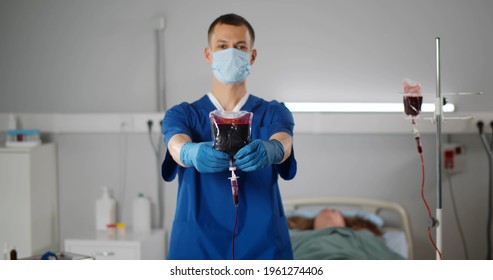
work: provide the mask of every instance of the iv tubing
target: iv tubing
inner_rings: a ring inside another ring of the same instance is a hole
[[[232,243],[232,259],[235,260],[235,242],[236,230],[238,219],[238,205],[235,205],[236,210],[235,211],[235,221],[233,230]]]
[[[232,159],[230,159],[230,165],[229,169],[231,172],[231,177],[229,178],[231,182],[232,192],[234,203],[237,206],[239,203],[238,190],[237,178],[239,178],[235,173],[236,168],[234,164],[234,160]]]
[[[232,191],[233,199],[235,206],[235,220],[232,235],[232,259],[235,260],[235,243],[236,231],[238,219],[238,209],[239,201],[238,186],[237,177],[234,171],[236,170],[235,164],[233,159],[230,159],[230,165],[229,169],[231,172],[231,177],[229,178],[231,182]]]
[[[427,210],[429,220],[430,224],[427,228],[429,238],[434,248],[439,259],[444,259],[441,252],[434,240],[431,233],[431,227],[437,226],[437,220],[432,216],[430,208],[425,197],[424,191],[425,183],[425,169],[424,160],[422,152],[422,147],[420,139],[420,135],[418,130],[416,126],[415,117],[412,118],[413,132],[416,141],[417,149],[418,153],[420,157],[421,167],[422,178],[421,185],[421,196]],[[441,218],[441,211],[437,210],[437,217]]]

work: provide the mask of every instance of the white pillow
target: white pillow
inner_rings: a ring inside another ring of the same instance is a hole
[[[373,223],[378,227],[383,227],[385,221],[381,217],[375,214],[359,210],[339,210],[344,217],[359,217],[369,221]],[[307,209],[298,209],[296,210],[291,210],[286,212],[287,217],[294,216],[300,216],[308,218],[315,218],[319,214],[321,210]]]

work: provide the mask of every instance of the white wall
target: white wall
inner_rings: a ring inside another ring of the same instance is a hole
[[[407,77],[420,81],[425,91],[434,93],[434,37],[442,37],[443,92],[492,89],[492,82],[485,70],[491,71],[493,39],[490,28],[493,24],[490,14],[493,4],[487,0],[395,1],[274,1],[169,1],[149,0],[141,1],[119,0],[90,1],[32,0],[3,0],[0,4],[1,63],[0,110],[19,112],[143,112],[155,110],[155,68],[154,19],[159,15],[166,16],[165,44],[167,101],[170,106],[184,100],[193,100],[209,89],[211,72],[203,57],[203,50],[206,46],[206,31],[211,21],[223,13],[236,12],[248,18],[256,30],[259,56],[250,78],[251,91],[267,98],[276,98],[286,101],[356,101],[394,100],[396,92],[401,90],[402,79]],[[454,99],[461,110],[489,111],[485,99],[490,101],[491,95],[485,98]]]
[[[211,73],[203,58],[208,24],[222,13],[235,12],[245,16],[255,28],[259,55],[249,79],[250,92],[266,98],[288,101],[399,101],[402,79],[408,77],[422,82],[425,92],[434,93],[434,37],[441,36],[443,92],[478,90],[493,92],[492,72],[493,26],[493,3],[487,0],[463,1],[382,1],[236,1],[214,0],[205,1],[113,0],[96,1],[28,0],[1,0],[0,8],[0,113],[55,113],[154,112],[156,107],[156,76],[154,19],[161,14],[166,18],[165,43],[165,76],[168,107],[180,102],[194,100],[209,90]],[[400,135],[331,135],[299,134],[294,138],[300,170],[296,179],[282,184],[284,197],[320,195],[354,195],[390,199],[404,204],[410,213],[416,240],[416,258],[433,259],[434,255],[426,235],[426,214],[419,195],[419,165],[412,138]],[[99,197],[101,184],[112,187],[123,208],[120,218],[125,221],[129,216],[129,200],[140,190],[148,191],[157,202],[155,160],[146,134],[60,134],[51,136],[58,143],[61,222],[61,237],[68,237],[74,232],[93,228],[93,202]],[[453,178],[460,212],[472,258],[484,258],[487,168],[481,145],[476,135],[452,136],[467,146],[466,172]],[[452,218],[449,198],[444,199],[445,258],[455,259],[464,257]],[[460,112],[488,112],[493,101],[491,94],[481,96],[451,97]],[[427,134],[424,138],[427,170],[427,193],[432,208],[434,204],[434,136]],[[174,208],[175,182],[166,187],[166,223],[169,228]]]

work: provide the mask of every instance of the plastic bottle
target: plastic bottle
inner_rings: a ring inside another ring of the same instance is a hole
[[[132,216],[133,228],[135,232],[143,233],[147,233],[151,231],[151,205],[149,200],[145,197],[143,193],[139,193],[138,197],[134,199],[132,207]]]
[[[8,244],[6,243],[4,243],[3,254],[3,260],[8,260],[9,258]]]
[[[17,122],[16,118],[14,114],[10,114],[8,120],[8,130],[12,130],[12,131],[17,129]]]
[[[107,230],[107,224],[116,224],[116,201],[110,196],[108,188],[105,186],[103,186],[103,193],[101,199],[96,201],[96,229],[102,231]]]

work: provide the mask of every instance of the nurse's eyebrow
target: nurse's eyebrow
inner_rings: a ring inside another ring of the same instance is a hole
[[[216,42],[219,43],[227,43],[230,41],[225,39],[224,39],[220,39]],[[236,45],[243,44],[247,44],[246,41],[239,41],[234,44]]]
[[[246,45],[247,44],[246,41],[238,41],[240,42],[236,42],[235,45],[245,44]]]

